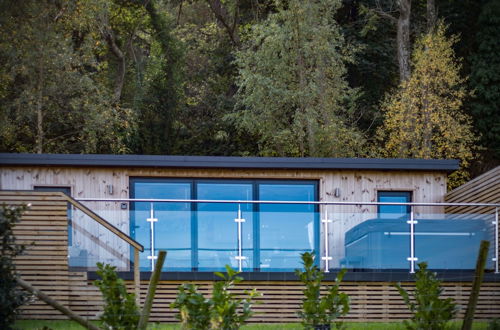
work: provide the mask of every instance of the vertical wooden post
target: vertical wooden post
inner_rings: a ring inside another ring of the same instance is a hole
[[[462,330],[468,330],[472,329],[472,325],[475,311],[479,294],[481,284],[483,280],[484,270],[486,262],[490,242],[482,240],[480,246],[479,253],[477,261],[474,279],[472,287],[466,312],[464,317],[464,321],[462,325]]]
[[[134,247],[134,289],[136,298],[136,302],[139,307],[140,305],[140,278],[139,261],[140,263],[139,256],[139,251],[138,249]]]
[[[139,330],[146,330],[155,294],[156,289],[160,276],[167,252],[161,249],[159,252],[157,261],[155,266],[154,271],[150,279],[148,291],[137,328]]]

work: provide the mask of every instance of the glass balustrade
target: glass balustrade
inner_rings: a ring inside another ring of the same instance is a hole
[[[386,214],[390,208],[382,208],[383,214],[375,203],[352,205],[332,205],[304,200],[281,201],[272,193],[266,194],[266,187],[260,187],[261,201],[251,200],[250,185],[198,186],[200,197],[217,195],[218,199],[193,201],[185,199],[154,200],[142,199],[119,201],[83,201],[86,206],[143,245],[146,249],[140,255],[140,271],[152,271],[159,250],[168,250],[168,255],[163,271],[189,272],[193,271],[208,272],[223,270],[225,265],[247,272],[291,272],[301,267],[300,253],[315,250],[317,265],[325,271],[346,268],[356,271],[395,271],[414,272],[419,262],[426,261],[431,269],[442,271],[465,271],[474,269],[481,240],[491,241],[486,268],[497,271],[498,228],[495,208],[479,213],[447,213],[444,206],[408,206],[404,205],[404,212],[397,208],[400,215]],[[69,248],[70,266],[94,269],[96,261],[110,263],[122,270],[130,270],[132,251],[127,244],[77,210],[73,210],[72,244]],[[239,200],[229,199],[236,194]],[[177,186],[181,190],[187,187]]]
[[[76,270],[96,270],[98,262],[115,266],[118,271],[131,271],[130,247],[129,244],[120,238],[79,209],[72,207],[72,219],[70,228],[68,229],[72,238],[68,245],[68,258],[69,266]],[[128,223],[128,211],[120,209],[119,203],[86,203],[88,207],[92,209],[94,213],[111,222],[117,228],[126,228]]]

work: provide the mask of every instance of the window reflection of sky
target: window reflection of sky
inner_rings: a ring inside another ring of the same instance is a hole
[[[155,255],[160,248],[169,251],[165,270],[188,271],[195,269],[202,271],[222,270],[226,264],[237,268],[238,242],[237,223],[234,221],[240,208],[242,218],[246,220],[242,225],[242,240],[243,270],[261,269],[265,271],[291,271],[300,266],[300,253],[315,249],[319,235],[318,218],[315,205],[275,204],[193,203],[168,203],[154,202],[154,216],[159,220],[155,224]],[[244,200],[313,201],[317,198],[317,186],[315,182],[277,182],[233,180],[209,180],[132,179],[133,198],[170,199]],[[150,217],[151,202],[136,202],[133,207],[132,221],[135,225],[133,229],[137,240],[145,245],[145,250],[141,255],[141,269],[148,270],[151,261],[146,258],[151,255],[150,240],[150,223],[145,220]]]

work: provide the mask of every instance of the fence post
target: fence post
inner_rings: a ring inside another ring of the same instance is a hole
[[[134,285],[136,301],[137,305],[140,306],[140,274],[139,261],[140,263],[139,255],[139,251],[138,249],[134,247]]]
[[[462,330],[468,330],[472,329],[472,325],[480,290],[484,275],[484,270],[487,258],[490,241],[481,241],[476,267],[475,274],[467,307],[462,326]]]
[[[166,256],[167,252],[163,250],[160,250],[159,253],[156,266],[154,271],[150,279],[148,291],[141,314],[139,322],[137,328],[139,330],[144,330],[146,329],[152,307],[157,285],[160,278],[161,273],[162,269]]]
[[[415,256],[415,225],[419,222],[414,220],[414,210],[412,205],[410,205],[410,220],[406,222],[411,225],[410,226],[410,257],[406,259],[411,262],[410,263],[410,273],[415,273],[415,261],[419,260]]]

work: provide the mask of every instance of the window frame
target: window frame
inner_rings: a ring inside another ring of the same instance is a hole
[[[402,197],[405,195],[404,197],[408,197],[408,199],[407,203],[411,203],[413,200],[413,191],[411,190],[406,190],[403,189],[399,190],[377,190],[377,202],[381,203],[380,202],[380,197],[386,197],[390,196],[397,197]],[[408,217],[411,211],[411,206],[407,205],[406,208],[406,214],[400,216],[395,218],[396,219],[402,219]],[[387,206],[385,205],[377,205],[377,217],[381,217],[379,216],[384,213],[381,212],[381,207]],[[387,213],[389,212],[384,212]]]
[[[177,183],[188,183],[190,186],[190,199],[197,200],[198,192],[197,185],[201,183],[231,183],[252,184],[252,196],[251,200],[260,200],[259,191],[259,185],[264,184],[310,185],[313,185],[313,201],[319,201],[319,180],[309,179],[265,179],[259,178],[255,179],[241,178],[190,178],[168,177],[141,177],[135,176],[129,178],[129,195],[131,199],[136,198],[135,184],[140,183],[154,182]],[[266,272],[260,266],[260,203],[252,203],[253,221],[252,241],[253,255],[253,266],[251,271],[256,272]],[[198,203],[190,203],[191,221],[191,271],[195,272],[199,272],[198,261],[198,226],[197,219]],[[313,225],[314,229],[314,250],[319,256],[321,244],[320,239],[321,235],[319,205],[313,205],[314,221]],[[135,238],[135,201],[130,204],[130,211],[129,222],[131,237]],[[320,257],[315,260],[315,265],[320,266]]]

